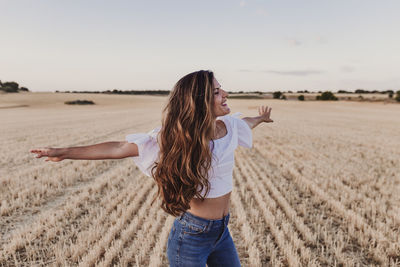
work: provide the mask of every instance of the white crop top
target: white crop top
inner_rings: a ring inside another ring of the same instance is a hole
[[[238,112],[232,115],[227,115],[216,118],[221,120],[225,123],[227,130],[227,134],[223,137],[214,140],[214,146],[211,167],[208,173],[209,174],[210,190],[206,197],[207,198],[215,198],[226,194],[232,191],[233,185],[232,176],[234,161],[234,151],[238,145],[249,148],[252,148],[252,131],[246,122],[238,117],[242,114]],[[146,175],[151,177],[151,169],[158,158],[159,147],[157,140],[157,135],[161,128],[160,126],[147,133],[130,134],[126,136],[125,140],[131,143],[137,144],[139,151],[139,155],[132,158],[140,170]],[[205,188],[201,193],[204,197]],[[210,140],[210,148],[212,148],[212,143]]]

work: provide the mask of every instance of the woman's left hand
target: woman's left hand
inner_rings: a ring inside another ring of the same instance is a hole
[[[263,122],[268,122],[266,123],[272,122],[274,121],[270,118],[270,116],[272,108],[269,108],[268,110],[268,106],[264,107],[264,105],[258,108],[259,112],[259,114]]]

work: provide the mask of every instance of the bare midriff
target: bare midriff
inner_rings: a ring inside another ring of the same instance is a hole
[[[230,199],[231,192],[230,192],[222,196],[215,198],[206,198],[202,201],[197,198],[193,198],[190,203],[191,208],[186,210],[196,216],[210,220],[214,220],[221,219],[229,213],[229,209]]]

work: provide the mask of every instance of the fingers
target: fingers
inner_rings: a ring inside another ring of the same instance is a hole
[[[48,149],[33,149],[29,151],[32,153],[38,153],[36,154],[40,153],[44,155],[46,155],[48,153]]]
[[[46,162],[51,161],[57,162],[61,160],[61,159],[57,157],[53,157],[49,156],[49,149],[47,148],[42,148],[40,149],[31,149],[30,152],[33,153],[38,154],[34,157],[36,158],[47,157],[45,160]]]
[[[264,112],[264,106],[259,106],[259,113],[261,116]]]
[[[34,157],[39,158],[40,158],[44,156],[48,156],[48,153],[47,149],[33,149],[29,151],[32,153],[38,154]]]
[[[263,115],[261,114],[267,113],[269,114],[271,112],[272,108],[268,108],[268,106],[263,107],[265,106],[263,105],[261,106],[259,106],[258,109],[259,115]]]

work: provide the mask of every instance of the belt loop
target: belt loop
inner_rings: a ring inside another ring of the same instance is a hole
[[[211,230],[213,223],[212,219],[211,221],[210,219],[207,225],[206,231],[209,232],[207,231]]]

